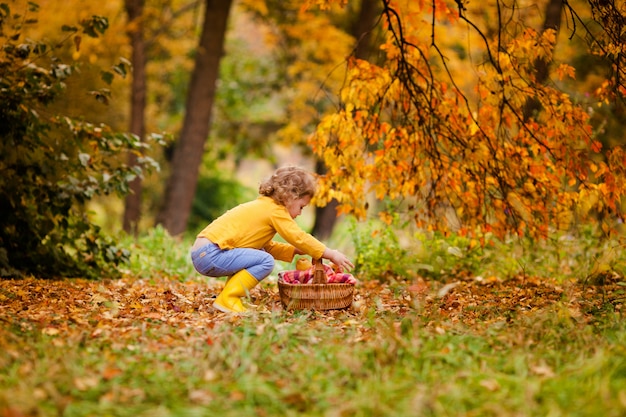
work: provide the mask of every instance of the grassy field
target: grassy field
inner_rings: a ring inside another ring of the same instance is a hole
[[[355,304],[348,310],[321,312],[283,310],[275,282],[270,278],[251,293],[258,309],[247,317],[230,317],[209,307],[223,281],[194,276],[183,259],[186,248],[177,253],[164,236],[154,236],[137,246],[135,263],[122,279],[94,281],[80,280],[45,281],[34,278],[0,281],[0,417],[43,416],[539,416],[626,416],[626,327],[623,316],[624,282],[617,274],[607,275],[600,286],[585,280],[514,274],[505,278],[493,275],[449,274],[433,278],[418,274],[361,280],[356,289]]]

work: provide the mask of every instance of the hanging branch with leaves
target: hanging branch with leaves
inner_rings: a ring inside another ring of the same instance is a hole
[[[574,76],[574,69],[567,64],[554,62],[555,30],[546,30],[540,33],[515,18],[515,5],[506,10],[498,1],[498,31],[490,37],[468,16],[465,4],[457,1],[454,8],[441,1],[406,3],[401,7],[392,1],[385,0],[383,15],[388,36],[381,48],[387,53],[386,62],[380,66],[354,59],[348,61],[347,80],[341,91],[341,104],[337,111],[322,120],[310,142],[315,152],[324,158],[330,172],[322,179],[320,204],[333,197],[340,201],[342,212],[364,217],[367,213],[366,197],[372,191],[377,199],[394,202],[390,209],[410,215],[419,227],[473,234],[492,232],[501,237],[511,233],[544,239],[551,230],[568,228],[574,220],[587,218],[590,213],[619,214],[619,204],[624,188],[623,153],[620,147],[609,151],[606,162],[601,159],[602,144],[594,138],[586,109],[557,88],[556,83],[538,82],[536,62],[542,60],[552,64],[552,76],[561,79]],[[481,41],[483,62],[461,72],[450,69],[450,45],[436,34],[460,26],[466,28]],[[525,106],[531,100],[537,101],[539,110],[525,116]],[[472,88],[461,87],[458,79],[473,77]],[[387,209],[379,214],[385,221],[392,219]],[[430,27],[430,39],[425,34],[425,27]]]

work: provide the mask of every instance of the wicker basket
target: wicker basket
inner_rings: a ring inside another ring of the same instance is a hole
[[[300,310],[304,309],[321,310],[343,309],[348,307],[352,304],[355,285],[346,283],[327,283],[327,279],[321,259],[314,260],[315,270],[312,284],[290,284],[283,281],[280,272],[279,275],[278,285],[281,302],[285,309],[290,310]]]

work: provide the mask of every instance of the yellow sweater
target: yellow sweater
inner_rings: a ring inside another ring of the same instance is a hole
[[[291,217],[286,207],[277,203],[271,197],[261,196],[254,200],[240,205],[228,211],[216,219],[198,234],[198,237],[204,237],[216,244],[222,249],[245,248],[264,249],[276,259],[287,262],[293,261],[295,247],[316,259],[321,257],[326,248],[325,245],[311,235],[303,231]],[[272,240],[277,233],[289,244],[277,242]]]

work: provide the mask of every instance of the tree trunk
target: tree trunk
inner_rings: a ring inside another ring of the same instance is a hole
[[[359,13],[351,29],[352,33],[356,40],[354,52],[356,58],[373,61],[377,59],[373,56],[372,39],[372,32],[374,29],[375,23],[380,14],[381,9],[379,0],[362,0]],[[315,214],[315,222],[311,233],[319,239],[327,239],[331,235],[337,220],[337,212],[338,202],[333,199],[325,207],[316,207]],[[327,171],[323,161],[319,160],[316,163],[316,173],[323,175]]]
[[[185,232],[188,219],[190,214],[206,140],[209,134],[211,114],[219,71],[219,64],[222,57],[228,18],[232,0],[207,0],[203,26],[187,96],[186,111],[180,138],[175,147],[172,159],[170,175],[166,187],[164,203],[156,219],[173,237]]]
[[[549,29],[554,29],[558,34],[560,26],[563,7],[563,0],[549,0],[545,10],[545,18],[542,30],[544,32]],[[549,63],[544,60],[546,59],[539,59],[535,62],[536,72],[536,82],[539,84],[543,84],[547,80],[549,73]],[[533,116],[541,108],[539,101],[535,99],[530,99],[525,104],[523,111],[524,120],[526,120]]]
[[[321,240],[327,239],[331,235],[337,220],[337,210],[338,204],[337,200],[333,199],[325,206],[315,208],[315,222],[311,234]],[[326,173],[326,169],[324,161],[317,159],[315,169],[316,173],[322,175]]]
[[[144,0],[125,0],[125,6],[128,17],[128,23],[131,28],[128,33],[132,49],[131,63],[133,69],[132,74],[131,99],[130,132],[143,139],[145,134],[146,81],[146,56],[143,29],[143,21]],[[141,215],[141,204],[142,182],[141,178],[137,177],[130,184],[130,193],[126,196],[123,220],[123,230],[130,233],[136,234],[138,225]],[[137,155],[131,152],[128,156],[128,166],[136,165]]]
[[[362,0],[359,14],[353,24],[351,31],[357,42],[355,48],[354,53],[355,57],[361,59],[376,63],[378,59],[379,48],[373,44],[373,35],[375,34],[376,24],[381,15],[382,9],[380,0]]]

